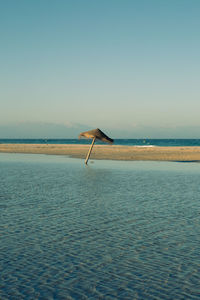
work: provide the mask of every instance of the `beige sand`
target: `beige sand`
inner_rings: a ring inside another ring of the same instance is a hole
[[[99,159],[122,160],[140,160],[163,161],[200,161],[200,147],[138,147],[134,146],[100,145],[95,145],[92,152],[90,159]],[[66,155],[75,158],[85,158],[89,149],[90,145],[73,145],[51,144],[47,145],[41,144],[0,144],[0,152],[13,153],[28,153],[41,154],[62,155]]]

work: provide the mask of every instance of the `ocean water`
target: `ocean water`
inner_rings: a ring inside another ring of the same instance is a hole
[[[165,147],[172,146],[200,146],[200,139],[115,139],[114,142],[115,145],[137,146],[167,146]],[[23,143],[38,144],[36,143],[43,144],[91,144],[91,140],[85,139],[33,139],[0,139],[0,144],[3,143]],[[98,144],[102,144],[102,142],[97,140],[96,143]]]
[[[151,162],[134,162],[90,161],[88,166],[84,166],[84,160],[67,158],[63,156],[8,154],[0,153],[0,299],[109,299],[200,299],[200,193],[200,163]]]

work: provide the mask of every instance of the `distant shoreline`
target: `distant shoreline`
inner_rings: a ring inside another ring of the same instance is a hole
[[[133,146],[109,145],[95,145],[90,158],[93,159],[118,160],[137,161],[181,161],[185,162],[200,161],[200,146],[170,147],[157,147]],[[61,155],[66,155],[73,158],[85,158],[89,149],[89,145],[59,144],[0,144],[0,153],[21,153],[38,154]]]
[[[150,146],[169,147],[188,147],[186,146],[195,147],[199,147],[200,145],[200,139],[180,139],[182,138],[174,139],[170,138],[170,139],[163,139],[139,138],[140,139],[133,138],[129,139],[115,138],[114,141],[114,145],[117,146],[139,146],[139,147],[143,146],[147,146],[152,147]],[[0,144],[40,144],[47,145],[45,144],[58,145],[86,145],[91,144],[91,140],[87,139],[81,139],[69,138],[71,139],[63,138],[59,138],[61,139],[55,138],[25,138],[23,139],[19,138],[11,139],[7,138],[7,139],[0,138]],[[95,145],[106,145],[100,141],[96,141]]]

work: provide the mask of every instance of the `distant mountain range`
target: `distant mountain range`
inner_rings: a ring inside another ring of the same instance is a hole
[[[16,124],[4,125],[0,125],[0,138],[77,138],[80,132],[88,130],[91,129],[84,125],[78,124],[71,124],[67,125],[63,124],[45,123],[14,123]]]
[[[15,123],[7,125],[0,125],[0,139],[7,138],[61,138],[65,139],[74,138],[78,138],[79,133],[85,131],[97,128],[98,125],[94,126],[74,123],[65,125],[66,124],[44,123],[35,123],[24,122],[20,123]],[[99,128],[112,138],[152,138],[193,138],[200,139],[200,126],[168,127],[163,127],[139,126],[127,128],[128,129],[101,127]]]

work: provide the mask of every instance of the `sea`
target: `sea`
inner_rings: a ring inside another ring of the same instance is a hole
[[[31,154],[0,153],[0,300],[19,300],[24,299],[37,300],[77,300],[81,299],[130,300],[200,299],[200,164],[196,162],[167,162],[90,160],[87,167],[82,159],[73,159],[66,156]],[[156,146],[173,144],[168,142],[148,140],[149,145]],[[189,145],[184,142],[176,141],[176,145]]]
[[[136,146],[167,146],[165,147],[172,146],[200,146],[200,139],[115,139],[114,142],[115,145]],[[88,139],[56,139],[44,138],[42,139],[0,139],[0,144],[6,143],[11,144],[15,143],[20,144],[90,144],[92,140]],[[96,140],[97,145],[98,144],[105,144],[100,141]]]

